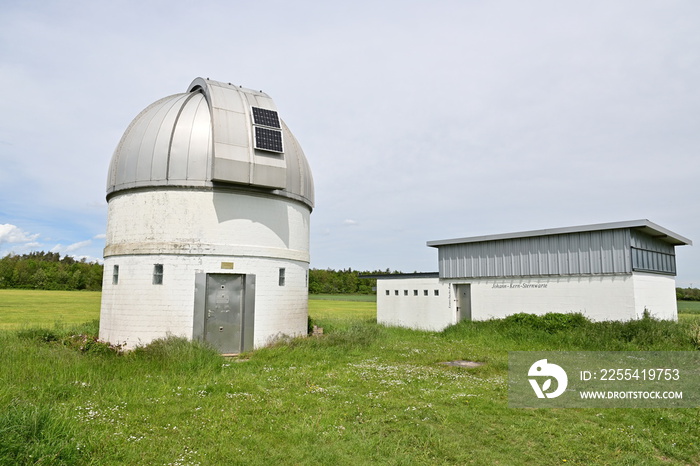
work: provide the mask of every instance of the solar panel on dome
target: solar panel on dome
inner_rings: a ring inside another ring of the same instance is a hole
[[[252,107],[253,116],[254,124],[277,128],[281,128],[278,114],[276,111],[264,109],[256,107]]]
[[[258,149],[282,153],[283,152],[282,137],[281,131],[264,128],[255,126],[255,147]]]

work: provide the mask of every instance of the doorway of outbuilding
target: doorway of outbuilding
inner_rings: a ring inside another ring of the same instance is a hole
[[[456,285],[457,307],[457,322],[465,320],[471,320],[472,316],[471,309],[471,284],[460,284]]]

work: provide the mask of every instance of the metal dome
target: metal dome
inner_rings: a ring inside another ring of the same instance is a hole
[[[300,145],[282,120],[262,121],[253,112],[264,112],[277,118],[277,112],[274,102],[267,94],[224,83],[197,78],[190,85],[187,92],[166,97],[150,105],[133,120],[125,132],[112,157],[107,182],[107,196],[129,189],[165,186],[174,187],[224,187],[262,191],[298,200],[312,208],[314,204],[314,186],[310,168]],[[258,139],[267,133],[277,133],[278,146],[266,146]]]

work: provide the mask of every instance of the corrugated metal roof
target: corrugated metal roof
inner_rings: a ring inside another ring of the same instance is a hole
[[[637,220],[577,226],[560,228],[537,230],[481,236],[469,237],[443,240],[429,241],[426,244],[431,247],[436,247],[466,243],[471,243],[530,237],[558,235],[562,234],[621,229],[632,229],[639,230],[652,237],[673,245],[692,245],[692,241],[682,236],[645,219]]]
[[[631,273],[633,269],[629,252],[630,246],[629,229],[615,229],[542,236],[522,237],[487,241],[458,243],[439,246],[439,266],[441,278],[494,277],[512,277],[558,275],[589,275]]]

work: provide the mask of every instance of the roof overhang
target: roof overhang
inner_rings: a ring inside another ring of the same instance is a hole
[[[646,219],[637,220],[607,223],[539,230],[480,236],[442,240],[428,241],[426,246],[433,247],[437,247],[449,245],[520,238],[555,235],[603,230],[626,229],[636,229],[648,235],[666,242],[675,246],[688,245],[693,245],[691,240],[658,225]]]
[[[412,273],[390,273],[368,274],[359,274],[357,278],[366,279],[395,279],[418,278],[439,278],[439,272],[416,272]]]

